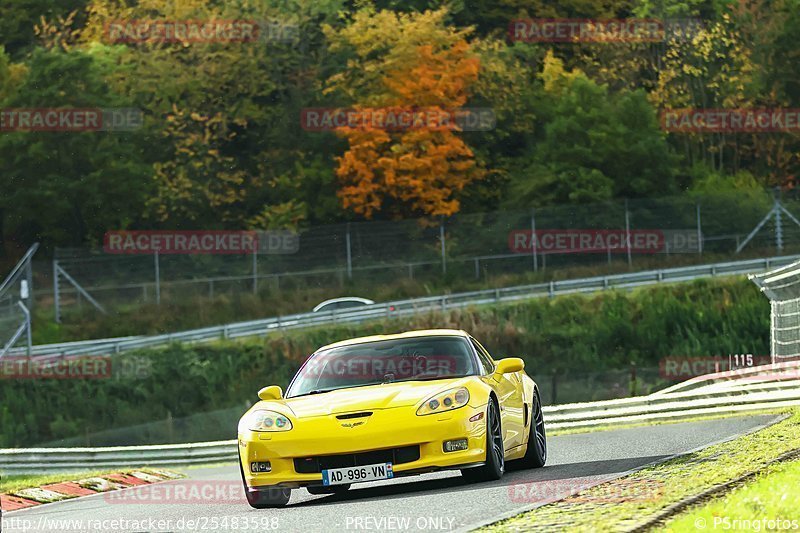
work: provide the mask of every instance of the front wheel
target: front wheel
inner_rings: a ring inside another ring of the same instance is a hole
[[[499,411],[494,401],[490,400],[487,407],[486,456],[485,464],[479,467],[470,468],[461,470],[462,477],[472,482],[487,481],[491,481],[500,479],[504,472],[505,465],[504,446],[502,434],[501,420]]]
[[[547,451],[546,434],[541,401],[538,390],[535,390],[533,398],[529,438],[525,455],[521,461],[524,466],[528,468],[540,468],[544,466],[547,456]]]
[[[282,507],[287,505],[291,495],[291,489],[274,486],[272,487],[265,487],[258,489],[253,489],[248,486],[244,476],[243,468],[240,459],[239,461],[240,471],[242,478],[245,495],[248,503],[252,508],[259,509]]]

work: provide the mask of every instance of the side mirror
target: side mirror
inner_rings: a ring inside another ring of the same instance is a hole
[[[261,389],[258,393],[258,397],[262,400],[267,401],[274,400],[278,400],[282,399],[282,391],[281,387],[277,386],[269,386]]]
[[[506,358],[498,361],[496,367],[495,374],[501,375],[520,371],[524,369],[524,361],[519,358]]]

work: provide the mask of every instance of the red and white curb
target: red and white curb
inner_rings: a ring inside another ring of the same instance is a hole
[[[108,492],[183,478],[182,474],[162,469],[149,468],[101,475],[101,476],[49,484],[39,487],[22,489],[5,494],[0,494],[0,510],[9,511],[33,507],[49,503],[85,496]]]

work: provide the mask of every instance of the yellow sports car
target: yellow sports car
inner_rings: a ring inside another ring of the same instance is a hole
[[[255,509],[287,505],[292,488],[306,487],[311,494],[329,494],[347,490],[352,484],[456,468],[470,481],[495,480],[503,475],[506,461],[517,460],[527,467],[542,467],[546,460],[546,438],[540,398],[536,383],[523,372],[524,362],[518,358],[495,359],[467,332],[454,330],[427,330],[352,339],[322,347],[309,357],[289,385],[285,396],[277,385],[259,390],[259,400],[241,419],[237,428],[240,467],[248,502]]]

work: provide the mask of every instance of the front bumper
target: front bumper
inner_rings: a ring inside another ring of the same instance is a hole
[[[294,459],[368,452],[415,445],[419,446],[419,459],[392,466],[395,476],[414,474],[481,464],[485,459],[486,433],[485,416],[473,422],[468,421],[472,417],[485,412],[486,406],[467,406],[439,415],[416,416],[416,407],[406,407],[374,410],[371,417],[339,420],[335,414],[292,421],[293,429],[285,432],[241,432],[238,437],[239,454],[246,483],[251,488],[274,486],[293,488],[322,484],[322,473],[297,473]],[[468,448],[462,451],[444,452],[442,442],[462,438],[468,439]],[[271,472],[255,473],[250,472],[249,463],[270,461]],[[360,421],[364,423],[347,427],[342,424],[353,424]]]

